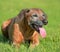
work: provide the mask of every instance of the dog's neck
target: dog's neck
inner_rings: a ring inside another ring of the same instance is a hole
[[[24,19],[18,23],[21,24],[18,26],[22,27],[20,29],[25,37],[29,37],[33,35],[31,34],[33,34],[35,30],[33,29],[29,26],[27,21],[25,20],[27,19]]]
[[[27,20],[25,19],[24,18],[21,22],[21,26],[25,31],[29,30],[33,30],[28,24]]]

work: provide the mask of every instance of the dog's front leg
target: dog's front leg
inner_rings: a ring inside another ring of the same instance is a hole
[[[35,31],[33,34],[33,36],[31,38],[30,47],[34,47],[38,45],[39,45],[39,36],[38,32]]]
[[[14,24],[13,36],[12,37],[13,45],[17,46],[18,48],[20,44],[21,43],[24,41],[23,36],[19,29],[19,25],[18,24]]]

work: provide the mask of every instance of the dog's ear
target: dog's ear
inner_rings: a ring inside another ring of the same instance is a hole
[[[19,18],[22,19],[24,18],[26,13],[29,13],[30,9],[22,9],[18,15]]]

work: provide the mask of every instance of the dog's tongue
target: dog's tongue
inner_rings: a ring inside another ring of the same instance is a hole
[[[46,32],[44,28],[39,28],[40,33],[43,39],[44,38],[46,37]]]

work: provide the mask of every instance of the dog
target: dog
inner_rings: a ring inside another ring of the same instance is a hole
[[[19,47],[19,46],[22,42],[29,41],[32,46],[36,46],[39,45],[39,34],[41,34],[40,30],[41,31],[43,31],[39,29],[41,28],[42,30],[43,25],[46,25],[48,23],[47,16],[44,12],[43,10],[36,8],[31,8],[29,9],[22,9],[19,14],[15,17],[4,22],[3,23],[1,28],[4,38],[5,36],[8,40],[9,39],[10,42],[14,45],[18,47]],[[43,37],[45,37],[44,35]]]

